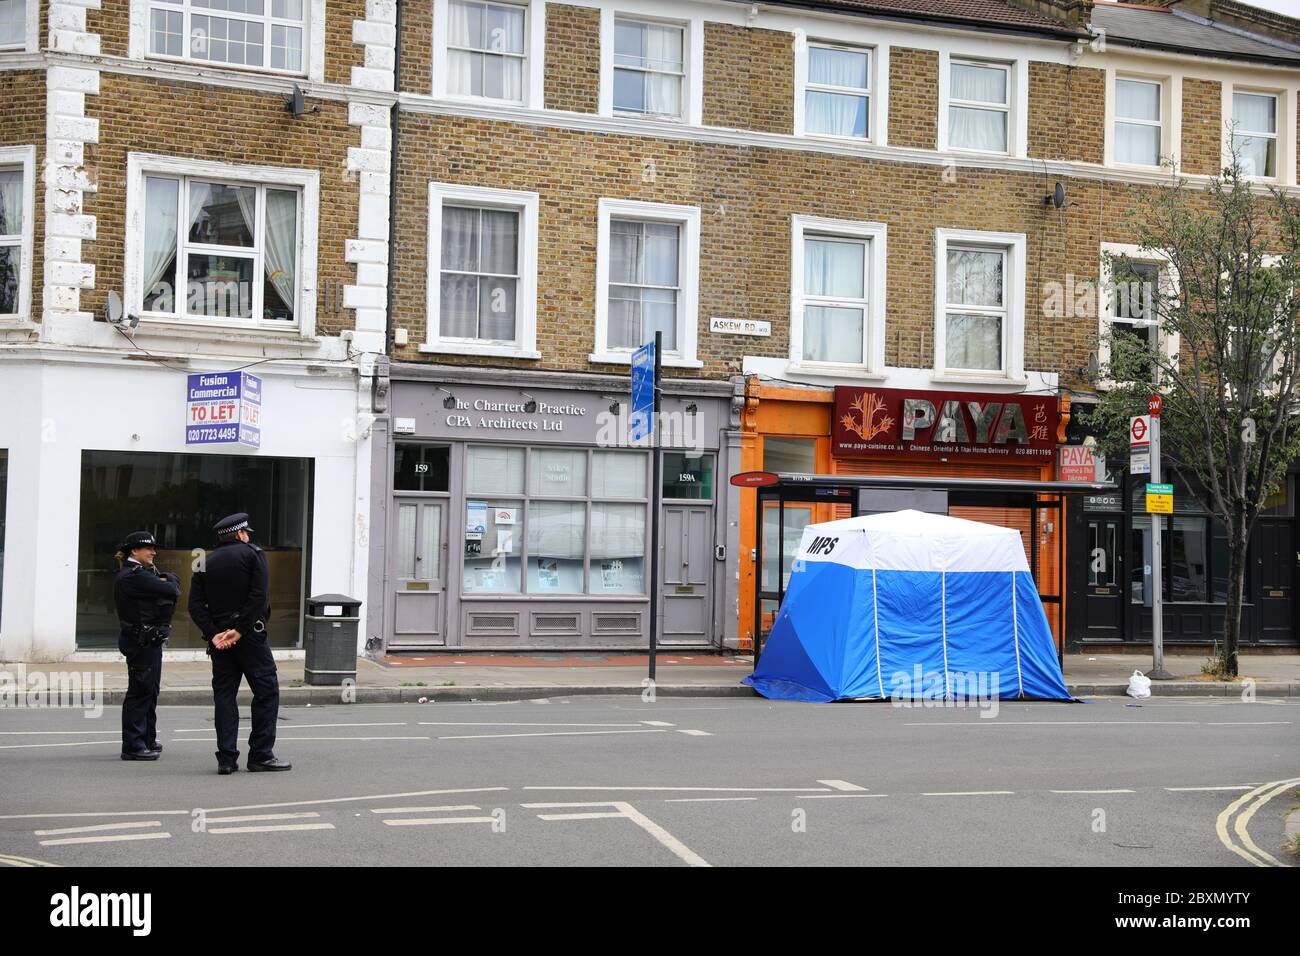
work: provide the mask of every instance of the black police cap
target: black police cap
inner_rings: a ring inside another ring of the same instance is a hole
[[[249,517],[247,513],[237,513],[228,516],[217,522],[213,527],[214,532],[220,536],[232,535],[241,530],[252,533],[253,529],[249,526]]]
[[[128,535],[123,543],[122,550],[127,553],[137,548],[156,547],[156,542],[152,533],[144,531],[137,531]]]

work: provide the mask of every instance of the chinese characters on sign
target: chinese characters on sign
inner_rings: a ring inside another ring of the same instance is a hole
[[[1055,455],[1058,409],[1055,395],[992,395],[980,393],[839,387],[835,388],[835,409],[832,427],[832,454],[838,457],[865,457],[883,453],[904,453],[926,458],[998,458],[1049,463]]]

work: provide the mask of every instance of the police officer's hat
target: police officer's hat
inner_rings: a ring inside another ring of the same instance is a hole
[[[249,517],[247,513],[236,513],[223,518],[215,524],[213,529],[218,536],[229,536],[241,531],[254,532],[249,523]]]
[[[139,548],[156,547],[156,542],[152,533],[144,531],[137,531],[129,534],[125,539],[121,548],[124,553],[130,554],[132,550]]]

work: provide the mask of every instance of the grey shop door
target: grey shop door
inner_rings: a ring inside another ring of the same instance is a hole
[[[446,533],[446,501],[415,498],[394,498],[388,580],[393,582],[393,619],[388,646],[394,648],[418,648],[445,645],[445,589],[447,556]]]
[[[664,506],[662,531],[661,614],[660,643],[667,645],[699,645],[713,642],[711,584],[713,568],[713,510],[711,506]]]

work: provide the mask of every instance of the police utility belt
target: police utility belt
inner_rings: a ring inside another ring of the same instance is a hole
[[[227,629],[235,627],[241,616],[240,612],[231,612],[224,615],[216,615],[214,619],[218,624]],[[266,632],[266,622],[259,618],[253,622],[252,631],[260,634]]]
[[[124,633],[135,640],[140,647],[153,647],[162,645],[170,637],[171,625],[139,624],[133,624],[124,627]]]

